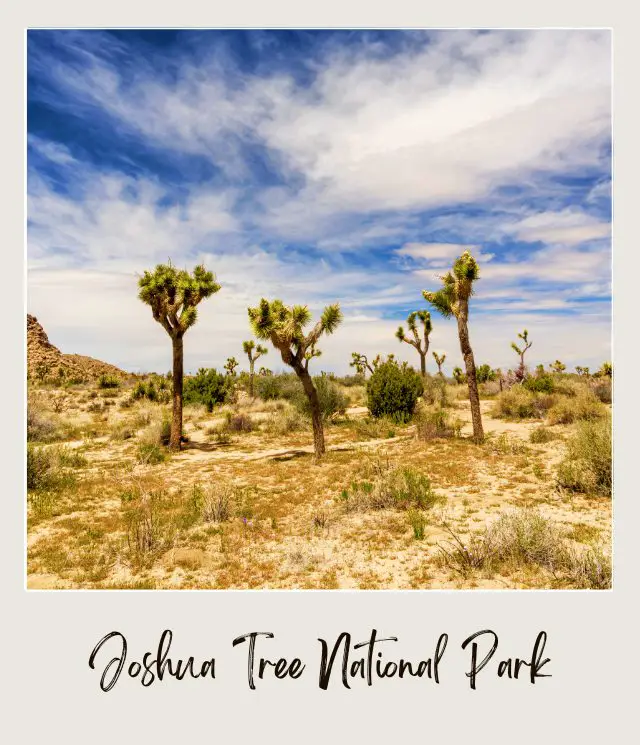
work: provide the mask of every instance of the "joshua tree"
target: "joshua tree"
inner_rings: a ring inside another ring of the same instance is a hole
[[[145,271],[139,282],[139,299],[151,306],[153,318],[161,324],[172,340],[173,356],[172,378],[173,386],[173,412],[169,447],[174,450],[180,450],[182,430],[183,391],[183,337],[187,330],[197,322],[197,304],[220,290],[220,286],[215,280],[213,273],[206,270],[202,265],[196,266],[192,274],[185,270],[177,270],[170,262],[166,265],[158,264],[153,272]]]
[[[235,357],[228,357],[224,367],[225,370],[228,376],[235,376],[235,370],[239,364]]]
[[[520,356],[520,363],[515,373],[518,380],[521,381],[525,378],[525,366],[524,359],[526,351],[532,346],[532,342],[529,342],[528,337],[528,331],[525,329],[522,333],[518,333],[518,338],[523,341],[523,345],[520,347],[515,343],[511,344],[512,349]]]
[[[452,270],[442,277],[442,287],[434,292],[423,291],[424,298],[438,311],[445,317],[456,316],[461,350],[465,364],[473,427],[473,437],[476,442],[480,442],[484,439],[474,357],[469,338],[468,324],[469,308],[469,299],[473,292],[473,282],[479,278],[479,269],[476,260],[467,250],[455,261]]]
[[[432,353],[438,368],[438,374],[442,377],[444,377],[442,371],[442,365],[444,362],[446,358],[446,354],[443,353],[440,357],[435,351]]]
[[[589,367],[586,367],[576,366],[575,370],[576,370],[577,374],[583,377],[589,377],[590,375],[590,371]]]
[[[352,362],[350,363],[350,367],[355,367],[357,374],[365,375],[367,369],[370,373],[374,373],[374,367],[370,364],[366,355],[354,352],[352,354]]]
[[[545,372],[543,364],[538,364],[536,367],[536,376],[538,377],[543,376]]]
[[[253,399],[254,393],[254,385],[255,363],[259,357],[264,356],[268,352],[267,348],[259,344],[256,346],[253,340],[243,341],[243,350],[248,357],[250,370],[249,375],[249,394]]]
[[[550,367],[553,372],[557,373],[561,373],[565,371],[566,369],[566,365],[561,362],[560,360],[556,360],[554,363],[550,364]]]
[[[279,300],[269,301],[263,298],[258,306],[248,309],[249,318],[256,336],[260,339],[270,340],[274,347],[280,352],[283,362],[291,367],[299,378],[309,400],[312,416],[315,456],[317,461],[321,458],[325,451],[322,417],[318,395],[308,368],[311,359],[321,355],[316,346],[322,334],[332,334],[336,329],[342,320],[342,314],[338,304],[326,306],[320,319],[306,336],[303,329],[311,320],[311,314],[307,307],[298,305],[290,307],[286,306]]]
[[[604,362],[599,369],[595,375],[599,377],[607,377],[612,378],[613,371],[611,362]]]
[[[426,376],[426,358],[429,347],[429,336],[432,330],[432,325],[429,310],[412,311],[407,318],[407,324],[413,338],[406,336],[404,328],[399,326],[395,336],[399,341],[407,343],[414,347],[420,356],[421,375]],[[421,340],[417,322],[420,321],[422,328],[422,338]]]
[[[261,376],[268,376],[272,375],[272,371],[269,369],[265,367],[261,367],[258,373],[260,377]]]
[[[461,368],[457,366],[453,368],[453,375],[454,379],[457,384],[461,384],[464,383],[465,377],[463,372]]]

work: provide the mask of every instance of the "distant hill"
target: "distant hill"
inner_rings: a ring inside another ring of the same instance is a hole
[[[48,337],[42,326],[34,316],[27,314],[27,377],[52,381],[60,379],[79,382],[86,382],[95,380],[104,374],[113,375],[123,379],[131,376],[115,366],[86,356],[75,354],[64,354],[56,347],[49,342]]]

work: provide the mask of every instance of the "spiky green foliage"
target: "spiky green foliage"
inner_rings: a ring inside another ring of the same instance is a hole
[[[407,336],[403,327],[399,326],[396,332],[396,337],[399,341],[404,342],[414,347],[420,355],[423,368],[425,359],[429,346],[429,336],[432,330],[431,316],[429,311],[423,310],[411,312],[407,318],[407,325],[412,336]],[[422,337],[420,333],[419,324],[422,329]]]
[[[466,250],[454,263],[452,271],[440,277],[443,283],[441,288],[434,292],[423,291],[423,297],[444,317],[458,316],[461,301],[467,301],[473,295],[473,282],[479,279],[479,269],[476,259]]]
[[[581,376],[582,377],[589,377],[590,375],[590,368],[588,367],[576,366],[575,369],[577,374]]]
[[[243,350],[248,357],[250,362],[256,363],[254,362],[260,357],[268,353],[268,349],[265,347],[259,344],[256,346],[253,340],[243,341]]]
[[[497,375],[496,371],[491,368],[489,364],[485,363],[477,367],[476,372],[476,378],[478,383],[483,383],[494,380],[496,379]]]
[[[552,371],[559,374],[564,372],[566,369],[566,365],[559,360],[557,360],[549,366]]]
[[[372,374],[375,368],[370,364],[366,355],[354,352],[352,354],[352,361],[349,363],[350,367],[354,367],[358,374],[364,375],[367,370]]]
[[[465,379],[465,375],[460,367],[456,366],[453,370],[453,376],[456,383],[460,384],[464,383]]]
[[[442,366],[446,358],[446,354],[439,355],[434,350],[433,355],[434,359],[438,367],[438,373],[441,377],[443,375],[442,370]]]
[[[229,357],[226,362],[224,366],[225,372],[226,370],[227,375],[231,376],[235,376],[235,371],[239,364],[235,357]]]
[[[196,266],[192,274],[185,270],[178,270],[170,263],[157,265],[154,271],[145,271],[139,282],[139,299],[151,307],[154,319],[162,325],[170,336],[180,338],[197,321],[197,304],[220,290],[220,286],[215,280],[214,274],[201,265]]]
[[[599,369],[595,374],[595,376],[600,377],[605,377],[612,378],[613,372],[612,362],[604,362]]]
[[[332,334],[343,318],[338,304],[327,306],[324,310],[320,319],[309,333],[305,334],[305,327],[311,322],[311,314],[307,306],[296,305],[286,307],[279,298],[271,302],[263,298],[258,306],[248,309],[249,318],[255,334],[259,339],[269,340],[280,351],[284,362],[293,367],[300,366],[306,370],[311,359],[320,355],[320,350],[315,348],[322,334]]]

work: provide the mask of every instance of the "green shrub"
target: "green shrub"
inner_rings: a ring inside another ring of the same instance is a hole
[[[412,509],[407,512],[407,519],[413,530],[413,535],[416,540],[423,540],[425,536],[426,518],[422,511]]]
[[[266,430],[270,433],[277,435],[282,435],[308,428],[309,424],[307,417],[297,410],[288,405],[285,409],[275,412],[266,424]]]
[[[549,394],[553,393],[555,389],[554,380],[549,374],[543,374],[542,375],[530,376],[526,378],[522,384],[524,388],[533,392]]]
[[[510,419],[520,419],[541,418],[541,412],[540,407],[537,403],[537,398],[535,394],[519,385],[514,385],[513,387],[501,393],[496,397],[493,411],[493,415],[501,418]]]
[[[409,467],[391,467],[388,463],[376,462],[368,471],[364,479],[353,481],[350,486],[342,491],[340,499],[346,511],[363,511],[369,509],[429,509],[444,499],[434,493],[429,478]]]
[[[234,381],[232,376],[226,376],[213,369],[200,368],[195,376],[186,378],[184,383],[183,398],[185,404],[203,404],[210,413],[215,406],[232,400],[234,392]]]
[[[583,493],[610,497],[612,492],[612,433],[611,418],[607,416],[597,421],[583,421],[578,424],[576,432],[567,442],[567,451],[565,457],[558,467],[558,484],[566,489]]]
[[[446,382],[444,378],[440,376],[435,376],[427,375],[422,380],[423,387],[422,396],[423,402],[429,405],[436,405],[440,407],[444,407],[451,406],[451,402]]]
[[[399,423],[408,422],[412,417],[417,401],[423,390],[423,384],[421,376],[413,369],[405,365],[400,366],[394,361],[388,361],[379,365],[374,372],[368,382],[367,389],[367,405],[372,416],[376,418],[387,417]]]
[[[555,439],[556,439],[557,435],[553,431],[546,427],[542,426],[539,426],[531,430],[529,437],[529,441],[534,444],[543,444]]]
[[[563,398],[557,401],[548,413],[548,419],[551,424],[570,424],[579,421],[591,421],[602,418],[608,411],[591,390],[585,390],[578,394],[575,398],[569,399]]]
[[[97,384],[99,388],[104,389],[114,389],[119,388],[121,384],[119,379],[115,375],[103,374],[98,378]]]
[[[440,408],[436,409],[431,409],[421,408],[416,415],[416,429],[418,438],[427,441],[438,438],[459,437],[462,426],[462,422],[456,419],[452,419],[451,415],[445,410]]]
[[[476,368],[476,379],[478,383],[483,383],[495,380],[497,376],[496,372],[487,364],[483,364]]]
[[[465,577],[477,570],[490,574],[522,568],[538,567],[551,573],[558,580],[577,588],[605,589],[611,586],[611,560],[595,547],[577,552],[568,543],[561,529],[534,509],[522,508],[502,515],[482,532],[465,539],[446,526],[451,540],[439,546],[443,564]]]
[[[152,442],[143,442],[139,444],[137,451],[137,461],[146,465],[156,465],[165,461],[167,456],[165,452],[160,445]]]
[[[337,385],[326,374],[322,374],[313,378],[313,382],[318,396],[321,414],[325,421],[335,414],[342,413],[346,410],[348,402],[346,397]],[[311,409],[309,400],[301,385],[291,399],[295,407],[304,415],[311,416]]]
[[[296,375],[284,373],[279,375],[260,375],[254,379],[255,393],[263,400],[272,400],[281,399],[290,400],[299,395],[302,390],[301,383]]]
[[[86,459],[79,454],[72,454],[68,449],[57,446],[37,447],[28,442],[26,456],[26,478],[28,491],[55,491],[71,485],[75,482],[74,475],[64,470],[64,467],[86,465]]]

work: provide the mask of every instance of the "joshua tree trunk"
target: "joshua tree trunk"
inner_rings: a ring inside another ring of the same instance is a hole
[[[252,360],[250,360],[250,371],[249,390],[249,394],[252,399],[254,396],[254,378],[255,362]]]
[[[470,344],[468,328],[468,306],[466,302],[463,307],[461,307],[457,318],[460,346],[464,361],[468,385],[473,428],[473,437],[474,441],[480,443],[484,438],[479,397],[477,384],[475,363],[472,349]]]
[[[173,409],[171,430],[169,446],[171,450],[180,450],[181,444],[183,409],[183,340],[182,336],[172,336],[173,356],[173,368],[172,372],[173,392]]]
[[[320,409],[320,405],[317,393],[311,377],[306,369],[301,367],[296,370],[310,403],[312,418],[315,458],[318,462],[325,452],[325,446],[322,417]]]
[[[424,353],[420,352],[420,358],[421,374],[424,378],[426,375],[426,358],[427,352],[425,351]]]

